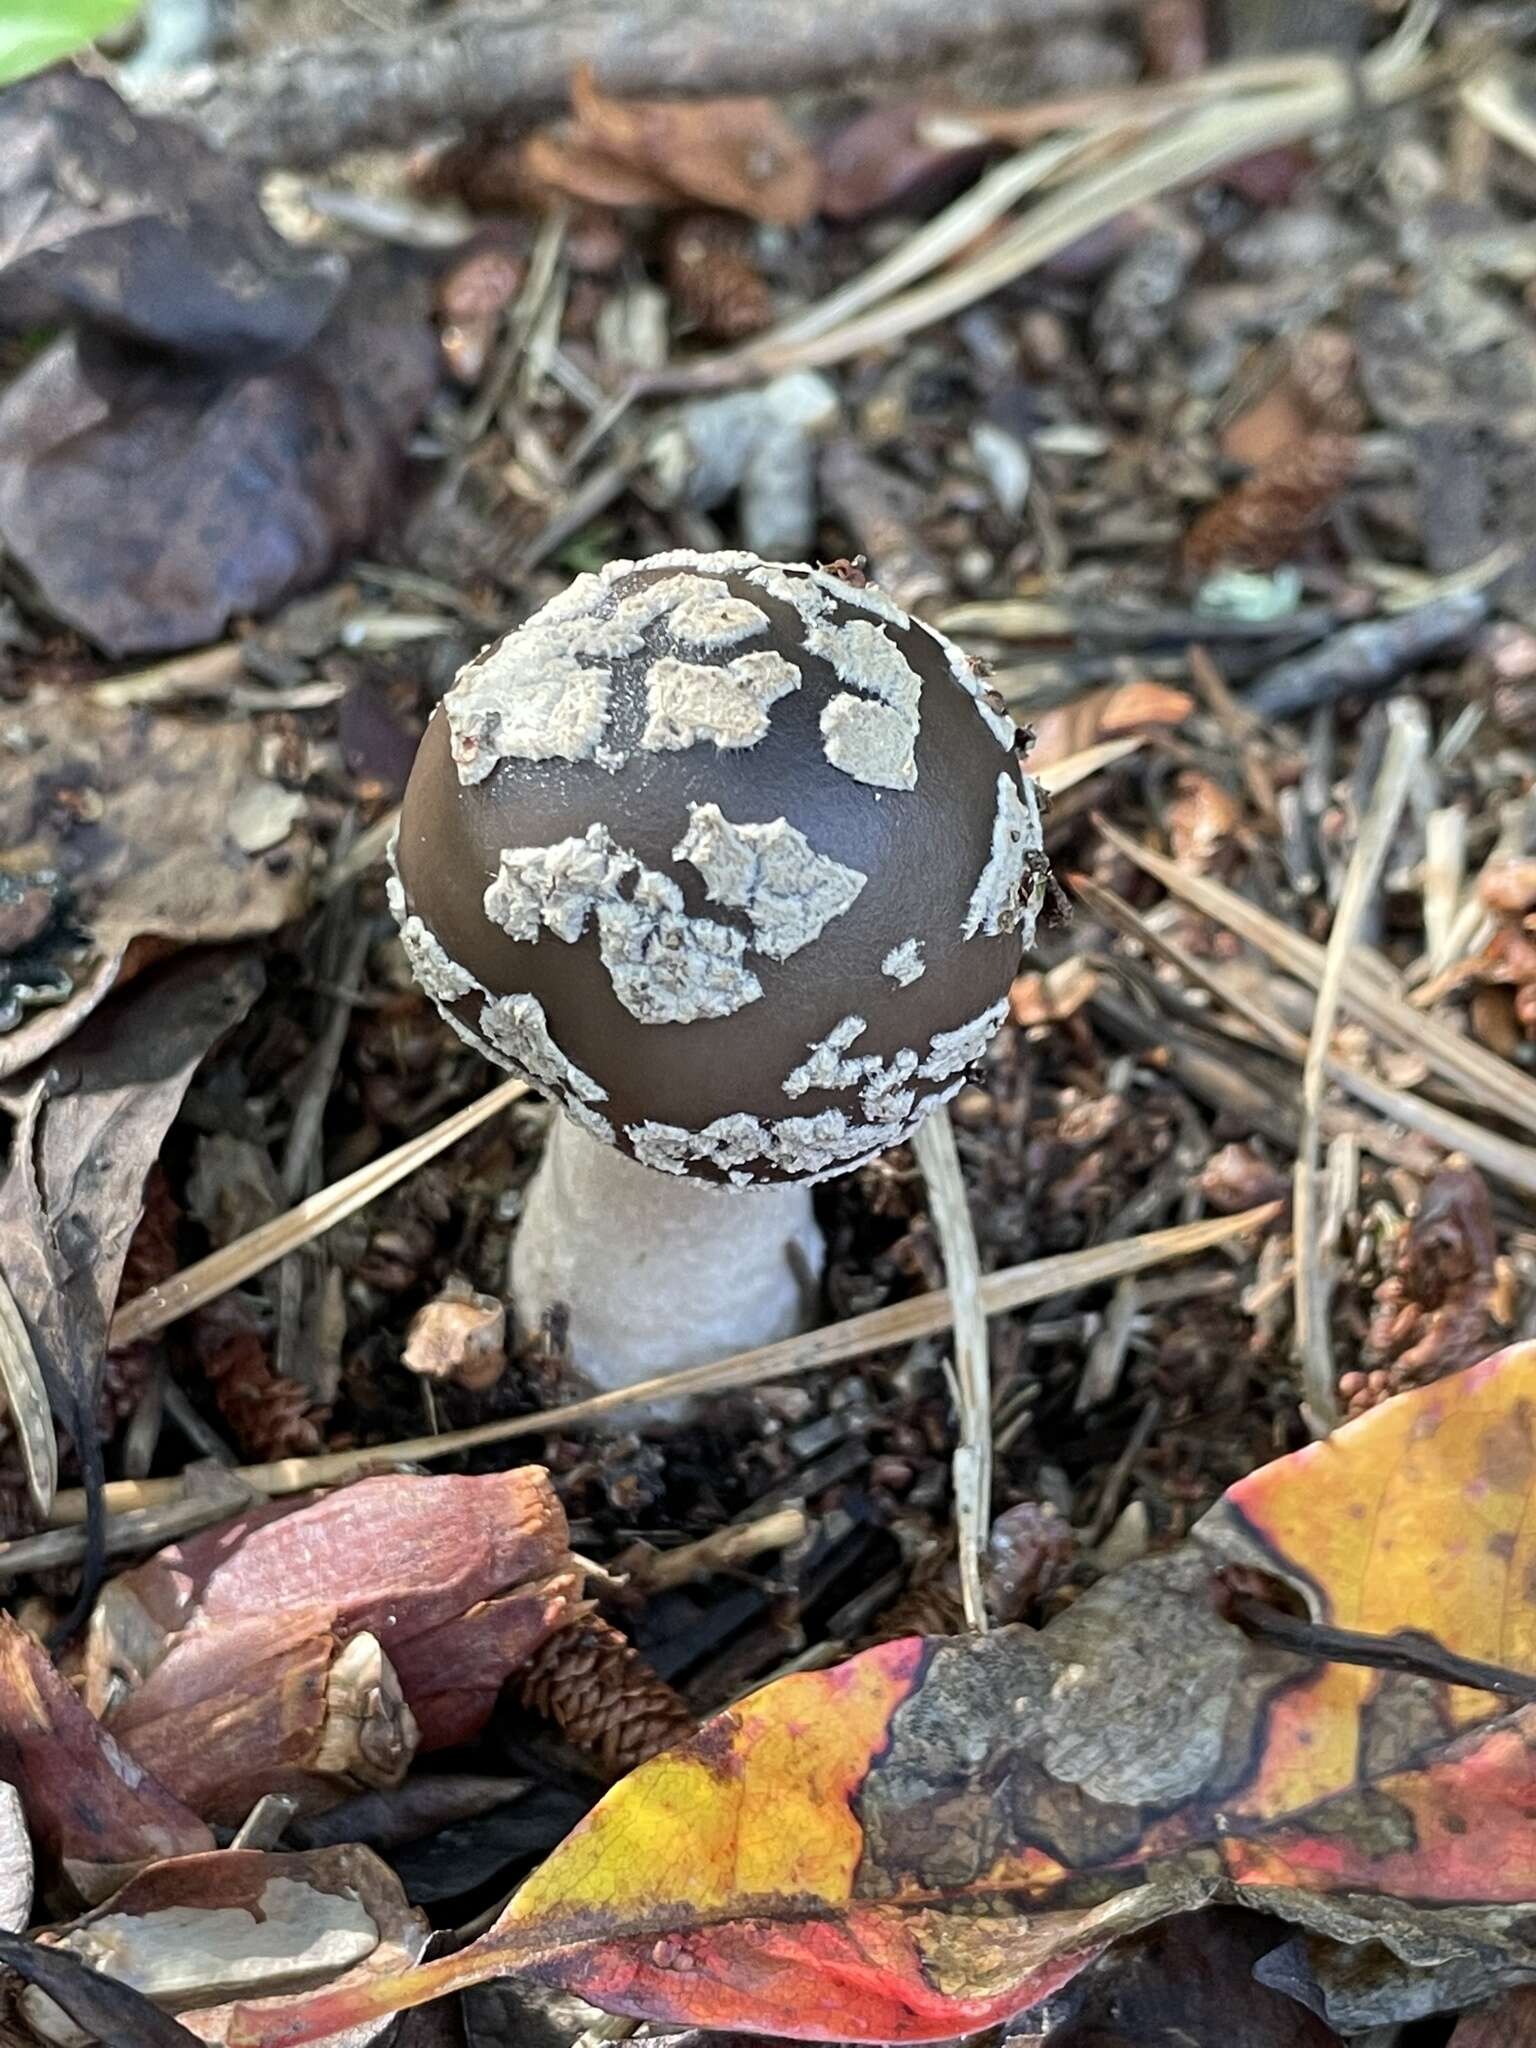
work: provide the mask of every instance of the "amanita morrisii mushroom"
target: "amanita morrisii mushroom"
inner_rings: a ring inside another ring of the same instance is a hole
[[[907,1140],[927,1113],[954,1095],[1004,1018],[1008,986],[1045,892],[1037,791],[1018,763],[1016,733],[958,649],[851,571],[765,563],[748,554],[677,552],[588,574],[464,668],[426,731],[405,795],[391,896],[413,973],[463,1038],[560,1105],[528,1197],[511,1259],[515,1307],[526,1330],[561,1305],[575,1363],[605,1386],[729,1354],[804,1327],[824,1255],[809,1188]]]

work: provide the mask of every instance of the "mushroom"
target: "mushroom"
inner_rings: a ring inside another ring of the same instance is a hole
[[[1016,729],[959,648],[901,610],[855,569],[767,563],[749,554],[674,552],[588,574],[464,667],[426,730],[405,794],[390,894],[412,972],[461,1037],[560,1105],[512,1249],[513,1301],[525,1332],[563,1310],[573,1359],[597,1383],[613,1387],[790,1335],[805,1325],[825,1254],[809,1190],[910,1138],[926,1114],[955,1095],[1006,1015],[1008,987],[1046,890],[1039,800],[1018,759]]]

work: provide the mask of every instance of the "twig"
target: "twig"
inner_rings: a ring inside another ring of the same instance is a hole
[[[855,7],[828,7],[823,0],[716,0],[705,17],[691,0],[563,0],[561,5],[465,7],[451,17],[359,37],[330,37],[198,73],[156,94],[151,103],[194,123],[222,150],[263,165],[318,165],[367,143],[408,147],[449,125],[466,130],[499,122],[521,127],[564,111],[576,66],[590,63],[603,90],[622,95],[781,93],[894,71],[904,75],[953,53],[974,51],[1031,30],[1117,11],[1110,0],[945,0],[861,0]]]
[[[789,1548],[803,1539],[810,1524],[804,1508],[789,1505],[747,1523],[728,1524],[691,1543],[669,1551],[642,1553],[638,1562],[627,1565],[628,1584],[647,1593],[670,1590],[716,1573],[730,1572],[764,1554]],[[623,1560],[615,1569],[626,1569]]]
[[[322,903],[382,862],[399,823],[401,807],[396,805],[358,835],[346,852],[320,879],[316,888],[316,895]]]
[[[1301,1131],[1294,1171],[1295,1296],[1296,1342],[1301,1362],[1304,1399],[1310,1418],[1320,1433],[1326,1433],[1338,1419],[1339,1411],[1328,1319],[1331,1290],[1315,1209],[1320,1116],[1332,1041],[1350,960],[1382,871],[1415,773],[1421,768],[1428,750],[1428,723],[1416,700],[1394,706],[1386,753],[1349,865],[1323,963],[1303,1074]]]
[[[1387,690],[1405,673],[1435,657],[1461,647],[1487,616],[1488,601],[1479,591],[1452,591],[1408,612],[1372,620],[1347,628],[1314,649],[1270,669],[1241,699],[1245,708],[1266,719],[1293,719],[1324,704]]]
[[[234,1476],[268,1496],[348,1482],[368,1472],[568,1428],[633,1405],[755,1385],[808,1372],[937,1333],[950,1326],[949,1291],[939,1290],[711,1364],[689,1367],[545,1411],[395,1443],[239,1468]],[[1182,1225],[1004,1269],[981,1278],[979,1292],[986,1315],[991,1316],[1195,1254],[1263,1229],[1281,1213],[1282,1204],[1271,1203],[1231,1216]],[[177,1479],[113,1482],[105,1488],[106,1506],[114,1512],[137,1510],[179,1498]],[[78,1522],[85,1508],[81,1489],[60,1492],[51,1514],[55,1525]],[[6,1568],[7,1547],[0,1544],[0,1571]],[[475,1107],[483,1121],[489,1097]]]
[[[121,1307],[113,1318],[109,1339],[112,1348],[121,1348],[151,1335],[234,1288],[345,1219],[527,1093],[526,1083],[510,1080],[379,1159],[375,1160]]]
[[[1225,1603],[1233,1618],[1250,1635],[1289,1652],[1329,1662],[1406,1673],[1523,1702],[1536,1701],[1536,1676],[1451,1652],[1431,1637],[1407,1630],[1386,1637],[1317,1623],[1287,1613],[1251,1596],[1238,1596]]]
[[[990,1364],[987,1316],[981,1302],[979,1253],[948,1109],[940,1107],[919,1126],[913,1147],[926,1184],[931,1218],[943,1257],[954,1337],[954,1388],[959,1430],[951,1464],[962,1602],[969,1628],[979,1635],[988,1630],[982,1578],[982,1557],[990,1526],[992,1467]]]

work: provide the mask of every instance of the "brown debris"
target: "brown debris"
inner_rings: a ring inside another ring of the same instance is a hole
[[[701,203],[787,227],[804,223],[815,207],[820,176],[814,156],[769,99],[658,101],[620,100],[600,91],[589,68],[581,66],[571,80],[572,122],[530,136],[521,153],[521,166],[529,181],[583,200],[619,207]]]
[[[505,1304],[495,1297],[474,1292],[460,1279],[454,1278],[434,1301],[428,1303],[413,1317],[403,1354],[403,1363],[410,1370],[432,1380],[450,1381],[470,1390],[483,1390],[495,1384],[507,1364],[507,1321]]]
[[[164,1856],[192,1853],[212,1847],[212,1836],[201,1820],[148,1772],[130,1759],[81,1702],[38,1643],[7,1615],[0,1613],[0,1774],[22,1790],[28,1825],[37,1848],[88,1899],[100,1899],[120,1882],[124,1871]]]
[[[666,282],[687,325],[705,339],[723,342],[740,340],[771,325],[774,314],[772,294],[750,251],[748,242],[738,223],[720,214],[688,214],[670,225],[664,238],[663,255]]]
[[[696,1723],[683,1700],[653,1672],[643,1657],[617,1629],[597,1615],[587,1615],[552,1634],[518,1672],[517,1692],[525,1704],[548,1717],[576,1748],[594,1760],[606,1776],[616,1779],[693,1732]]]
[[[273,1371],[267,1340],[250,1324],[230,1329],[225,1315],[212,1312],[198,1319],[200,1362],[220,1411],[244,1453],[257,1462],[312,1454],[324,1447],[323,1412],[315,1409],[307,1389]],[[202,1332],[210,1327],[221,1332],[204,1351],[202,1347]]]
[[[1394,1394],[1439,1379],[1470,1365],[1496,1347],[1499,1337],[1499,1262],[1491,1203],[1483,1177],[1469,1166],[1451,1164],[1428,1184],[1416,1214],[1396,1242],[1391,1269],[1377,1285],[1360,1367],[1340,1375],[1339,1391],[1353,1415]]]
[[[1274,456],[1241,485],[1204,511],[1184,539],[1184,562],[1189,571],[1203,575],[1223,565],[1268,571],[1292,559],[1301,542],[1330,508],[1359,466],[1355,441],[1345,436],[1315,433],[1296,446]]]

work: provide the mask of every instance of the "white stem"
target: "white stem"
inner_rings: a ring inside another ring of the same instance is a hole
[[[670,1369],[710,1362],[794,1334],[808,1325],[826,1250],[806,1185],[737,1190],[665,1174],[639,1165],[557,1113],[513,1244],[511,1274],[515,1311],[524,1333],[535,1333],[553,1308],[565,1311],[572,1362],[603,1389],[627,1385]]]

